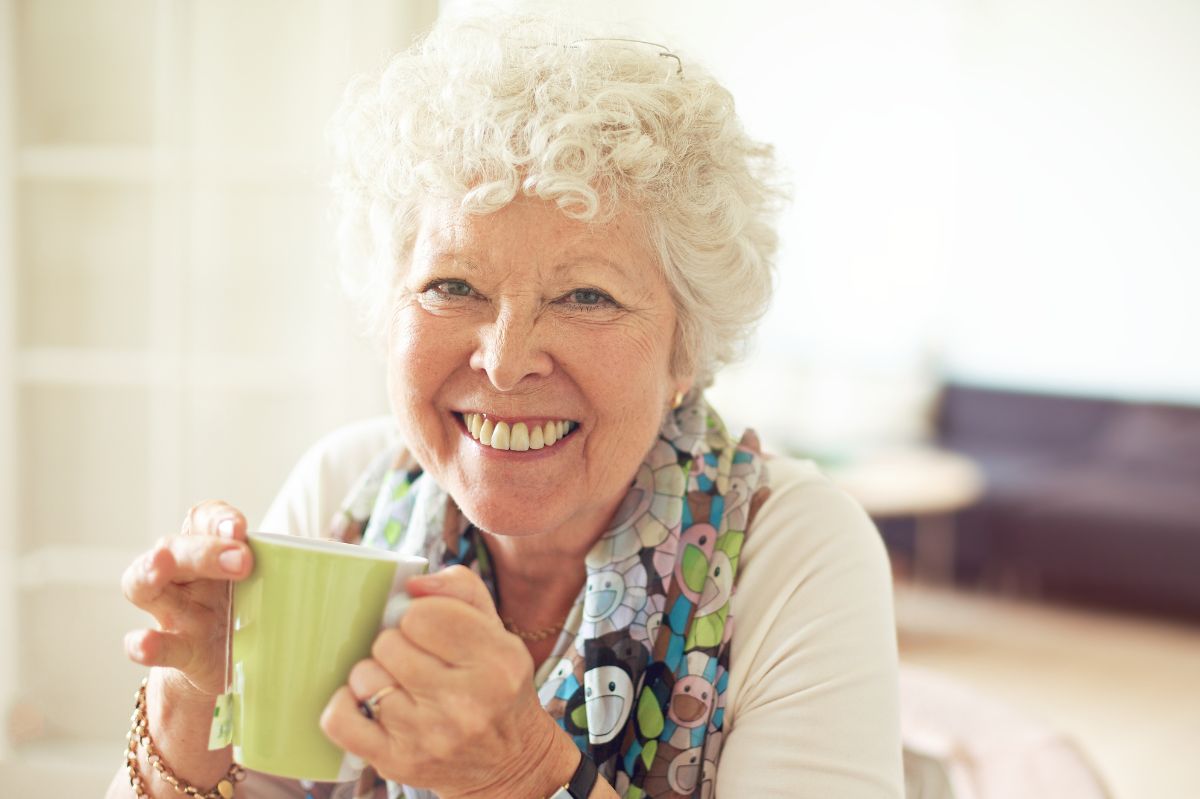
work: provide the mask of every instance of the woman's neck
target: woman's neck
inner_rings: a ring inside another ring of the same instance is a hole
[[[580,520],[551,532],[537,535],[517,536],[483,533],[493,564],[501,615],[526,630],[542,628],[561,623],[583,588],[586,578],[585,557],[606,530],[612,513],[606,510],[593,519]]]
[[[539,606],[546,606],[545,610],[569,609],[584,583],[586,576],[584,561],[590,546],[571,546],[569,542],[553,539],[553,535],[515,537],[484,533],[494,572],[503,614],[513,617],[525,616]]]

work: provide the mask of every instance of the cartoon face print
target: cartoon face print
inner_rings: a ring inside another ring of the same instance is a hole
[[[617,566],[589,575],[584,590],[583,618],[580,630],[581,635],[586,638],[598,637],[614,630],[628,627],[645,605],[647,598],[647,575],[645,567],[638,558],[631,558]]]
[[[717,760],[721,752],[723,735],[722,731],[718,730],[709,733],[708,738],[704,745],[704,756],[699,793],[700,799],[713,799],[715,792],[715,783],[717,772]]]
[[[695,524],[684,530],[680,538],[681,555],[675,562],[675,578],[683,594],[694,603],[698,603],[705,587],[709,561],[715,547],[717,532],[712,525],[703,522]]]
[[[588,668],[597,668],[603,666],[616,666],[625,670],[636,679],[636,675],[640,675],[647,666],[650,656],[650,650],[646,644],[632,637],[624,630],[614,630],[588,640],[585,645],[575,647],[580,657],[584,657]],[[590,652],[591,658],[587,659]]]
[[[736,450],[731,447],[722,447],[719,434],[714,438],[710,438],[710,446],[715,450],[719,450],[718,461],[718,475],[716,479],[716,488],[721,495],[726,495],[730,489],[730,475]]]
[[[660,594],[652,594],[643,608],[638,614],[630,628],[630,633],[635,641],[641,642],[648,649],[653,649],[657,634],[663,618],[663,613],[666,603],[666,598]]]
[[[568,658],[563,658],[558,663],[538,690],[539,698],[544,705],[554,698],[563,684],[573,673],[573,662]]]
[[[705,724],[708,720],[715,697],[714,687],[701,676],[689,675],[682,678],[675,684],[668,710],[668,717],[681,727],[694,728]]]
[[[585,702],[587,717],[589,740],[592,745],[605,744],[612,740],[622,728],[628,716],[633,703],[633,684],[627,672],[618,666],[603,666],[589,670],[584,676]]]
[[[641,674],[647,664],[650,653],[645,645],[633,639],[622,637],[611,645],[612,653],[618,664],[624,667],[632,674]]]
[[[588,553],[585,560],[589,568],[601,569],[631,557],[644,547],[656,547],[668,539],[672,530],[677,529],[682,509],[682,496],[686,483],[686,474],[678,464],[675,451],[667,442],[658,441],[639,468],[615,517],[613,524],[596,543]]]
[[[671,762],[668,768],[667,779],[672,790],[679,794],[686,795],[691,795],[699,782],[702,772],[702,754],[701,747],[693,747],[679,753]]]
[[[585,621],[595,622],[608,617],[620,605],[625,593],[625,584],[623,576],[615,570],[607,570],[591,575],[586,582],[586,592],[583,612]]]
[[[627,491],[610,523],[611,530],[615,531],[625,529],[637,518],[646,512],[649,508],[653,492],[652,472],[648,469],[639,468],[638,472],[632,484]]]
[[[700,799],[712,799],[715,791],[716,764],[713,760],[705,759],[703,763],[700,791]]]
[[[722,520],[722,534],[728,530],[745,531],[747,526],[749,509],[753,493],[750,482],[743,476],[735,474],[730,477],[728,489],[725,493],[725,508]]]
[[[731,595],[733,587],[733,567],[730,559],[725,552],[717,550],[712,556],[709,562],[703,591],[699,600],[696,616],[704,616],[715,612],[725,605]]]
[[[701,403],[694,403],[688,407],[682,408],[676,412],[676,418],[680,434],[673,442],[682,452],[694,452],[701,441],[705,439],[705,435],[707,431],[706,410]]]

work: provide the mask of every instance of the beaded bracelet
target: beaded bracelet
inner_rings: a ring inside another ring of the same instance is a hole
[[[133,725],[127,736],[126,764],[131,787],[138,798],[150,796],[140,772],[138,756],[139,746],[145,750],[148,761],[165,781],[178,792],[194,799],[232,799],[236,783],[245,779],[245,773],[241,766],[233,762],[226,774],[215,787],[206,792],[180,781],[164,762],[154,746],[150,736],[146,708],[146,690],[149,678],[144,678],[135,696],[136,704],[131,720]]]

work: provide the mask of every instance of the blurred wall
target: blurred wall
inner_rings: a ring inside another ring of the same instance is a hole
[[[1200,316],[1194,309],[1200,289],[1200,4],[1187,0],[1151,0],[1132,4],[1113,0],[1010,0],[972,4],[959,46],[963,93],[959,119],[961,166],[949,256],[952,265],[942,323],[946,368],[957,377],[992,384],[1200,404]]]
[[[775,145],[795,200],[783,215],[779,290],[750,362],[727,373],[714,391],[730,414],[808,449],[918,439],[927,433],[930,404],[940,379],[1045,391],[1200,403],[1200,318],[1187,308],[1200,289],[1200,147],[1200,108],[1194,96],[1200,73],[1200,5],[1180,0],[1153,0],[1137,4],[1067,0],[917,0],[820,3],[593,0],[508,1],[481,7],[565,9],[572,16],[620,22],[698,57],[731,89],[749,132]],[[463,13],[481,4],[455,0],[442,3],[443,13]]]
[[[301,453],[318,437],[344,422],[386,411],[381,365],[355,333],[354,319],[339,296],[328,229],[324,127],[348,79],[408,44],[436,18],[435,0],[255,0],[0,0],[0,487],[0,795],[98,796],[116,770],[134,688],[144,671],[126,660],[123,633],[151,622],[121,597],[119,578],[126,565],[157,538],[175,533],[189,505],[221,496],[244,510],[253,526]]]

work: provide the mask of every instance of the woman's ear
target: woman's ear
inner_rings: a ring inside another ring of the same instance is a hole
[[[694,383],[694,379],[678,380],[674,385],[675,391],[672,398],[671,408],[675,409],[681,406],[684,398],[691,389]]]

